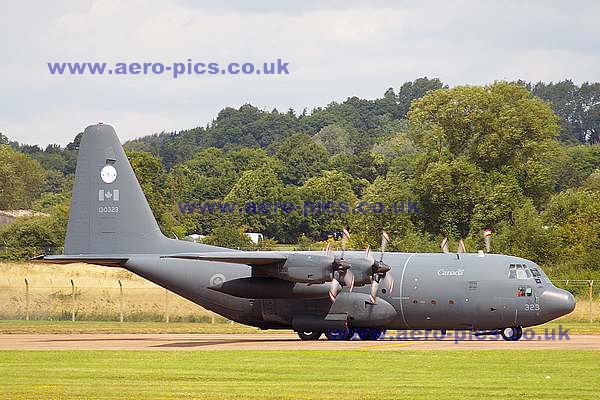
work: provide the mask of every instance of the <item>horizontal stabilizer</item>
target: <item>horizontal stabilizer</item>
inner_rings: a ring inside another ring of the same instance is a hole
[[[122,267],[129,259],[122,256],[104,255],[84,254],[86,255],[41,255],[33,258],[32,261],[42,263],[61,264],[82,263],[113,267]]]
[[[281,263],[286,261],[288,257],[280,253],[270,252],[235,252],[218,252],[196,253],[181,253],[161,256],[161,258],[169,258],[195,260],[219,262],[227,263],[242,264],[253,266],[267,266]]]

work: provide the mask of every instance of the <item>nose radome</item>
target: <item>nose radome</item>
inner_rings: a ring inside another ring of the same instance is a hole
[[[568,314],[574,310],[576,303],[573,295],[569,292],[565,290],[557,288],[549,288],[543,292],[540,298],[544,313],[556,317],[562,316]]]

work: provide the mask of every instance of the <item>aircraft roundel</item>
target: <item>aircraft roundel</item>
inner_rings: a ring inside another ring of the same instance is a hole
[[[102,168],[102,169],[100,173],[101,178],[103,182],[109,184],[115,181],[117,176],[117,170],[111,165],[107,165]]]

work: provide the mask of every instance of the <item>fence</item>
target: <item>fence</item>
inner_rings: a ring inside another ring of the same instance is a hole
[[[70,280],[70,285],[66,286],[44,285],[36,286],[32,278],[24,278],[22,285],[15,285],[16,281],[8,286],[0,286],[0,319],[50,320],[125,321],[147,321],[223,323],[227,320],[167,290],[151,285],[140,286],[140,282],[126,279],[115,280],[112,286],[89,286],[89,280],[82,278],[83,285],[78,285],[76,278]],[[599,318],[600,306],[594,299],[594,280],[563,280],[554,282],[559,287],[579,292],[578,303],[574,318],[592,322]],[[110,278],[101,282],[105,285]]]
[[[579,294],[578,300],[579,298],[578,306],[581,313],[582,306],[579,302],[583,300],[583,298],[587,297],[588,318],[591,324],[594,320],[594,310],[595,306],[594,297],[594,280],[556,280],[552,282],[556,285],[554,286],[560,287],[567,290],[574,291],[576,295]],[[581,289],[587,289],[587,296],[583,294]]]
[[[225,323],[227,320],[167,290],[156,287],[127,287],[122,280],[117,280],[114,287],[100,287],[78,286],[75,279],[70,280],[70,286],[35,286],[33,279],[25,278],[21,286],[0,286],[0,319],[49,320],[94,321],[145,321]]]

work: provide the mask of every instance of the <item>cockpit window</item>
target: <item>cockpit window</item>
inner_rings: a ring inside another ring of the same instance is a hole
[[[537,268],[531,268],[531,272],[534,277],[540,277],[541,275]]]
[[[515,264],[511,264],[509,267],[509,279],[516,279],[517,275],[516,274],[516,266]]]
[[[537,283],[539,287],[542,287],[543,285],[542,280],[539,278],[535,278],[535,282]]]
[[[526,279],[531,278],[536,275],[531,271],[529,269],[526,265],[520,264],[510,264],[509,269],[509,279]],[[536,271],[539,277],[539,271],[536,270]]]

